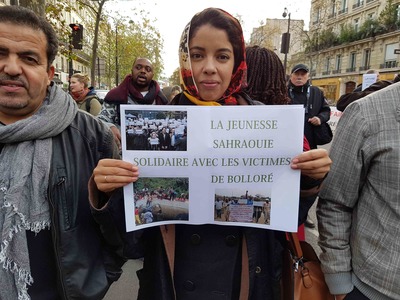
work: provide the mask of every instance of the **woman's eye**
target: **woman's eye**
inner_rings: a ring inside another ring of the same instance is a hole
[[[202,57],[202,55],[198,53],[193,53],[192,55],[191,53],[191,58],[194,59],[198,59]]]
[[[229,60],[230,58],[230,56],[228,55],[222,54],[217,57],[221,60]]]

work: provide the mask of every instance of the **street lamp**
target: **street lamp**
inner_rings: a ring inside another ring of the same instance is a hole
[[[289,52],[290,38],[290,26],[291,14],[285,6],[284,11],[282,15],[284,19],[287,15],[288,17],[288,23],[287,32],[282,35],[282,40],[281,53],[284,53],[284,69],[286,74],[287,60],[287,53]]]

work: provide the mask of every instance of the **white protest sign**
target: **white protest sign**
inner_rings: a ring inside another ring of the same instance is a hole
[[[363,74],[362,90],[364,90],[372,84],[376,82],[377,80],[377,74]]]
[[[291,159],[303,151],[303,139],[304,107],[297,105],[267,106],[223,106],[219,107],[132,105],[121,105],[121,129],[123,153],[123,159],[139,166],[140,177],[138,181],[125,187],[124,191],[127,231],[165,224],[211,224],[247,226],[288,231],[297,231],[300,172],[290,169]],[[148,122],[164,124],[175,144],[162,152],[161,142],[169,138],[162,135],[161,128],[151,130],[151,126],[135,126],[130,123],[136,118]],[[148,143],[156,139],[158,134],[159,145]],[[176,124],[179,124],[179,132],[175,133]]]

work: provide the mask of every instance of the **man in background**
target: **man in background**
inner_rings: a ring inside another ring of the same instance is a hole
[[[168,103],[168,100],[162,92],[157,81],[153,80],[154,72],[153,66],[149,59],[145,58],[137,58],[134,62],[132,67],[131,74],[127,75],[123,81],[116,87],[110,90],[105,97],[103,107],[98,117],[98,118],[107,123],[113,132],[117,143],[120,147],[121,136],[120,129],[121,124],[120,115],[120,104],[147,105],[164,105]]]
[[[327,122],[330,118],[330,108],[326,100],[322,91],[317,87],[311,85],[309,78],[309,68],[303,64],[297,64],[291,71],[288,87],[288,92],[292,104],[302,105],[305,109],[304,134],[308,141],[311,149],[317,149],[317,144],[315,138],[314,131],[317,126],[321,126],[321,124]],[[317,196],[309,196],[307,197],[301,197],[302,203],[307,203],[311,207]],[[314,228],[315,224],[308,216],[304,225],[310,228]]]

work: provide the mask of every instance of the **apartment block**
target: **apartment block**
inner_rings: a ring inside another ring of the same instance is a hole
[[[309,30],[309,39],[306,43],[304,53],[295,55],[297,60],[309,64],[311,72],[312,84],[323,88],[327,98],[334,103],[342,94],[352,91],[357,85],[361,83],[363,74],[370,69],[374,69],[380,71],[380,79],[392,80],[399,72],[400,36],[400,0],[311,0],[311,16]]]

